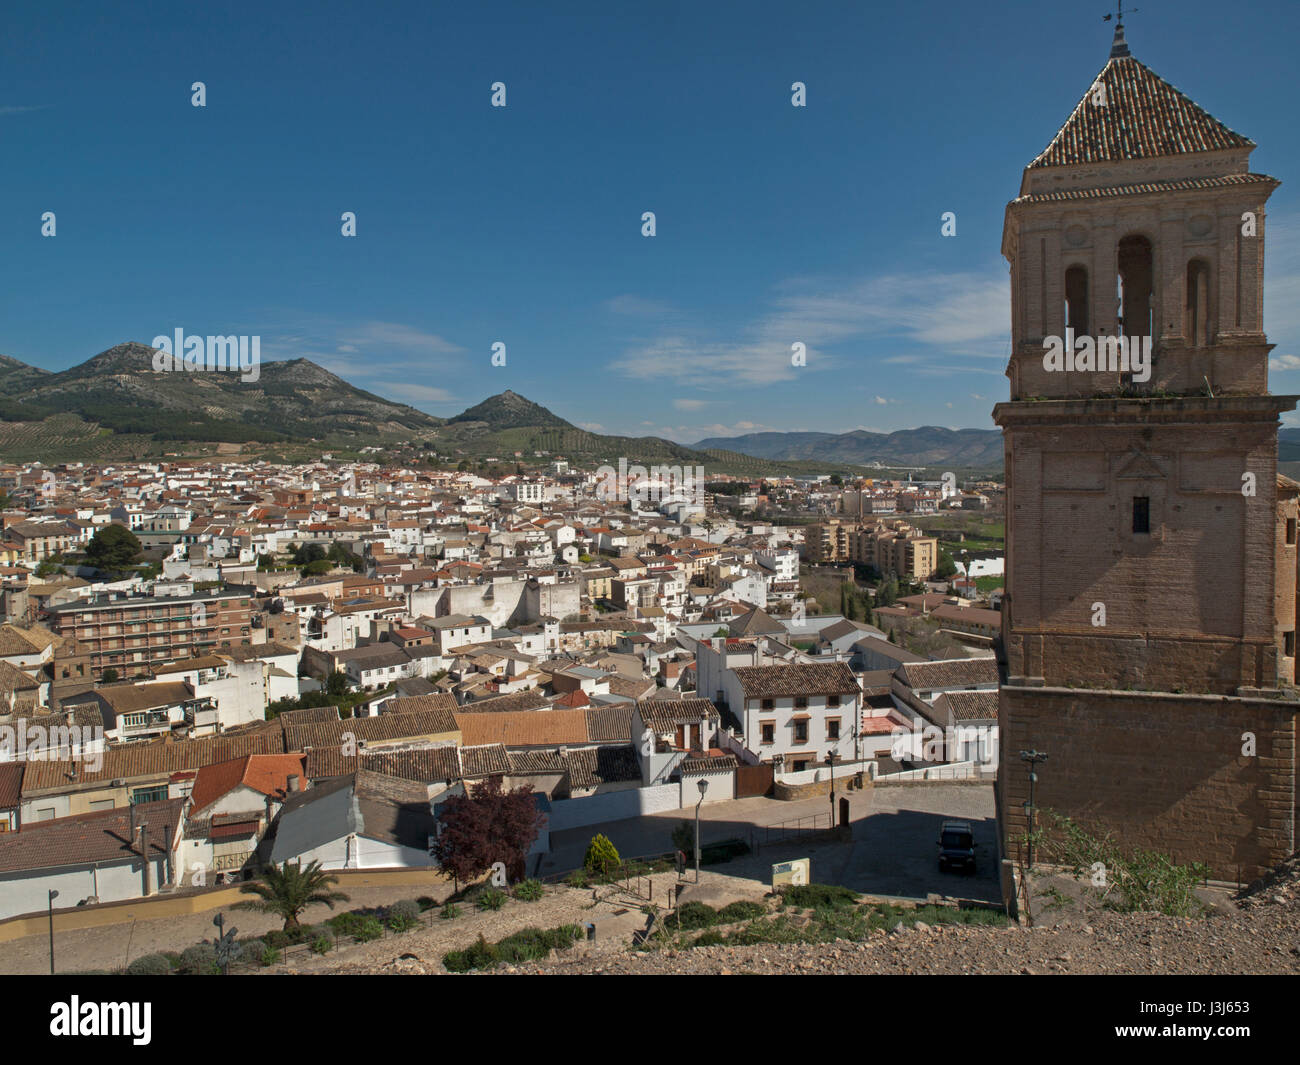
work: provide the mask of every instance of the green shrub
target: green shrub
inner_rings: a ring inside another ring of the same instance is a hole
[[[363,916],[351,910],[328,918],[326,923],[339,935],[353,935],[363,920]]]
[[[590,879],[585,870],[574,870],[564,878],[564,882],[570,886],[575,888],[584,889],[590,886]]]
[[[182,972],[193,975],[206,975],[218,972],[215,947],[208,943],[199,943],[186,948],[181,954],[179,967]]]
[[[726,937],[720,932],[711,929],[704,932],[694,940],[692,946],[711,946],[720,945],[726,942]]]
[[[451,920],[460,916],[461,910],[457,904],[448,901],[441,909],[439,913],[440,919],[447,920]]]
[[[268,945],[263,955],[261,963],[262,967],[272,966],[281,960],[281,950]]]
[[[505,892],[497,888],[489,887],[479,892],[475,898],[475,905],[481,911],[500,911],[508,897]]]
[[[515,898],[524,901],[531,902],[540,900],[545,892],[543,884],[535,879],[525,879],[515,886],[513,893]]]
[[[701,902],[692,901],[684,904],[678,908],[677,913],[672,922],[673,926],[685,930],[690,930],[708,928],[717,922],[717,913],[713,908]]]
[[[360,919],[353,931],[349,933],[357,942],[367,942],[382,938],[384,931],[383,926],[378,919],[372,916],[367,916]]]
[[[172,966],[165,956],[158,953],[142,955],[130,963],[125,970],[127,975],[157,976],[171,974]]]
[[[264,962],[264,958],[268,950],[267,944],[261,939],[254,938],[239,942],[240,952],[239,960],[247,964],[261,966]]]
[[[736,839],[723,841],[701,847],[701,864],[705,865],[722,863],[744,855],[750,852],[750,847],[744,841]]]
[[[278,929],[267,932],[263,938],[267,946],[272,948],[279,949],[289,945],[293,942],[287,932]]]
[[[389,913],[400,912],[411,917],[418,917],[422,909],[418,900],[414,899],[403,899],[393,904],[390,908]]]
[[[815,884],[789,886],[783,890],[782,896],[787,905],[802,908],[835,908],[855,905],[858,900],[858,894],[840,885]]]
[[[735,901],[722,908],[717,914],[717,923],[722,924],[732,923],[749,920],[764,916],[766,912],[766,908],[763,904],[752,901]]]
[[[489,968],[495,965],[498,959],[494,945],[487,943],[481,933],[476,943],[462,951],[451,951],[444,955],[443,964],[451,972],[459,973],[479,969]]]
[[[329,952],[334,947],[334,941],[327,935],[322,934],[313,939],[310,950],[315,954],[323,955]]]
[[[487,969],[504,962],[517,963],[544,959],[554,949],[562,949],[581,939],[584,933],[580,925],[570,924],[549,929],[525,928],[495,943],[488,943],[481,934],[474,945],[462,951],[453,951],[444,955],[443,964],[450,972],[465,972],[476,969]]]
[[[387,918],[387,925],[393,932],[405,932],[420,924],[420,911],[418,903],[413,900],[400,900],[389,908]]]
[[[617,870],[620,864],[620,857],[617,850],[612,842],[602,834],[597,834],[591,840],[584,859],[584,869],[590,874],[601,877],[607,877]]]
[[[169,951],[161,952],[162,956],[167,959],[172,969],[178,969],[180,962],[180,954],[177,952]]]
[[[280,946],[294,945],[306,942],[315,936],[317,930],[309,924],[300,924],[287,929],[281,934],[287,939],[285,943],[275,945]]]

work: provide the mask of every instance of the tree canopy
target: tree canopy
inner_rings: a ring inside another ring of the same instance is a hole
[[[315,860],[304,867],[299,863],[285,863],[281,866],[269,865],[263,872],[261,879],[244,884],[240,891],[258,897],[234,904],[234,908],[273,914],[283,919],[285,929],[299,925],[298,917],[310,904],[323,903],[332,909],[335,901],[348,901],[348,895],[331,889],[337,878],[322,871]]]
[[[125,526],[114,523],[106,526],[97,532],[87,545],[86,556],[89,563],[98,569],[108,571],[119,571],[128,567],[138,558],[142,551],[141,541]]]
[[[500,778],[494,777],[481,784],[472,787],[469,794],[448,799],[440,811],[438,836],[433,846],[433,855],[443,869],[462,882],[472,881],[487,872],[499,861],[504,864],[508,878],[513,882],[523,879],[526,872],[526,855],[537,838],[541,819],[528,785],[507,792],[502,787]]]

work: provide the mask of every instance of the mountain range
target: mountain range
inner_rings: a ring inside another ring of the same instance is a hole
[[[154,368],[155,349],[134,341],[116,346],[66,370],[52,373],[0,355],[0,459],[55,462],[182,453],[249,449],[284,454],[291,448],[347,452],[367,445],[418,448],[451,457],[507,461],[545,451],[579,461],[697,464],[720,474],[847,472],[876,463],[889,467],[935,467],[995,471],[1003,464],[1002,436],[998,429],[951,429],[927,426],[888,433],[765,432],[733,437],[712,437],[685,446],[659,437],[622,437],[586,432],[512,390],[495,395],[451,418],[440,418],[365,391],[306,359],[262,362],[256,382],[233,372],[162,372]],[[1300,461],[1300,429],[1281,432],[1279,458]]]
[[[775,460],[852,464],[880,463],[889,466],[924,466],[947,465],[982,468],[1000,468],[1003,460],[1003,444],[1000,429],[967,429],[953,430],[932,425],[885,434],[859,430],[838,434],[819,432],[768,432],[723,438],[708,438],[692,445],[697,449],[725,448],[756,457]]]

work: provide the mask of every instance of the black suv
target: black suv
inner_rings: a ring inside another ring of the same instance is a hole
[[[945,821],[942,825],[939,846],[938,868],[941,872],[956,868],[972,873],[976,871],[975,843],[970,823],[965,821]]]

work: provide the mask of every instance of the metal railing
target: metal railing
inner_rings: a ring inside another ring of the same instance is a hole
[[[789,840],[806,838],[817,833],[830,831],[834,827],[831,813],[815,813],[764,826],[754,826],[751,830],[751,846],[756,852],[762,845],[770,845]]]

